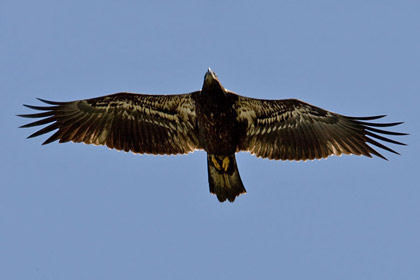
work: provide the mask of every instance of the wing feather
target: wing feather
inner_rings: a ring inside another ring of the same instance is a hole
[[[187,94],[175,95],[152,95],[128,93],[120,93],[89,99],[67,102],[58,102],[38,99],[51,106],[40,106],[24,105],[28,108],[45,112],[30,114],[18,115],[27,118],[42,118],[20,127],[30,127],[42,125],[48,125],[28,137],[35,137],[59,129],[42,144],[47,144],[58,140],[60,143],[70,141],[98,145],[104,145],[118,150],[131,151],[135,153],[164,154],[184,154],[200,148],[197,136],[196,125],[195,104],[192,97],[196,92]]]
[[[295,99],[277,100],[266,100],[243,97],[235,94],[237,98],[234,106],[237,112],[237,120],[245,129],[240,133],[239,150],[248,151],[259,157],[280,160],[309,160],[325,158],[331,155],[352,154],[370,157],[374,155],[386,159],[369,144],[393,153],[398,154],[397,152],[374,139],[402,146],[406,144],[388,138],[382,135],[400,136],[408,134],[380,129],[375,127],[384,128],[400,125],[402,122],[386,123],[371,122],[386,116],[385,115],[365,117],[349,117],[334,113]]]

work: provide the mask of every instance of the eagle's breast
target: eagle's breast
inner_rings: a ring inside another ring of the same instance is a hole
[[[238,142],[236,123],[236,113],[233,107],[233,102],[230,95],[216,91],[203,91],[196,96],[195,102],[199,137],[199,141],[206,151],[212,154],[218,154],[222,155],[233,154],[237,150]]]

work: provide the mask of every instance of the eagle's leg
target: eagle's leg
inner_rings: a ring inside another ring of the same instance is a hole
[[[233,202],[237,196],[243,193],[246,193],[246,191],[241,180],[237,167],[235,155],[215,155],[207,154],[208,170],[209,181],[210,191],[212,194],[216,194],[219,201],[223,202],[227,199],[231,202]]]

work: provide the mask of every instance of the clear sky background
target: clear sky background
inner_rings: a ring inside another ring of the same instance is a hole
[[[6,1],[0,3],[0,85],[1,101],[0,272],[0,279],[348,279],[420,279],[420,186],[419,182],[420,22],[420,1],[220,1]],[[123,91],[161,94],[184,93],[200,89],[208,66],[215,70],[225,87],[242,95],[270,99],[297,98],[332,111],[353,116],[387,115],[386,122],[406,121],[394,130],[411,133],[397,139],[407,143],[407,147],[393,146],[402,156],[382,152],[390,161],[352,156],[332,157],[326,160],[307,162],[284,162],[259,159],[246,153],[237,154],[238,165],[247,193],[232,203],[220,203],[208,191],[206,154],[200,151],[184,156],[149,156],[120,152],[106,148],[71,143],[40,146],[47,136],[25,140],[36,129],[17,129],[28,121],[14,115],[32,112],[21,104],[40,105],[36,97],[60,101],[83,99]]]

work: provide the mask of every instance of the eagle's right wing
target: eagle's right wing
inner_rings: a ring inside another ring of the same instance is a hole
[[[260,157],[280,160],[308,160],[325,158],[331,155],[351,154],[368,156],[375,155],[385,159],[382,155],[370,146],[370,144],[394,153],[398,153],[388,147],[374,140],[375,138],[386,142],[400,145],[404,144],[382,136],[379,134],[392,135],[406,135],[406,134],[379,129],[376,127],[388,127],[397,125],[402,123],[376,123],[371,121],[384,116],[364,117],[350,117],[337,114],[295,99],[277,100],[264,100],[237,96],[235,107],[238,115],[237,120],[245,128],[240,136],[239,150],[247,151]]]
[[[197,137],[196,124],[195,104],[192,97],[196,92],[187,94],[175,95],[151,95],[128,93],[120,93],[89,99],[67,102],[56,102],[39,99],[53,106],[38,106],[24,105],[32,109],[45,111],[41,113],[18,115],[22,117],[43,119],[21,126],[28,127],[50,124],[28,137],[34,137],[59,129],[42,144],[47,144],[57,140],[61,143],[70,141],[98,145],[104,145],[118,150],[131,151],[135,153],[162,154],[184,154],[201,148]]]

